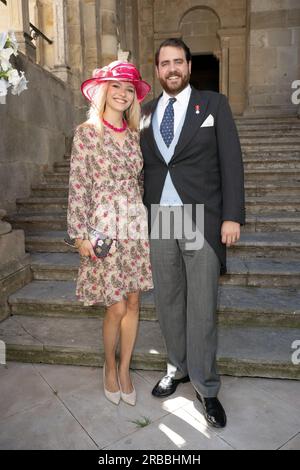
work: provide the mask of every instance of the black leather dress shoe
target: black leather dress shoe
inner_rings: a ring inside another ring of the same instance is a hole
[[[152,391],[152,395],[156,397],[166,397],[172,394],[176,391],[177,386],[181,383],[185,383],[190,381],[189,376],[186,376],[180,379],[175,379],[167,375],[166,375],[159,381],[153,389]]]
[[[206,419],[208,423],[217,428],[222,428],[226,426],[226,415],[225,411],[217,397],[201,397],[197,392],[196,394],[197,398],[201,403],[204,409]]]

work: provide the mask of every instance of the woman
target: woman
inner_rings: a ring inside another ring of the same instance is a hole
[[[103,68],[95,70],[92,78],[85,81],[81,86],[82,93],[91,103],[88,120],[76,128],[72,148],[69,187],[68,212],[68,235],[74,240],[80,255],[80,262],[76,290],[77,298],[86,305],[104,304],[106,309],[103,325],[103,339],[105,358],[103,377],[105,395],[112,403],[119,404],[120,399],[132,405],[136,403],[136,392],[130,378],[129,367],[138,327],[139,307],[139,292],[153,288],[147,234],[147,219],[141,196],[140,179],[143,164],[139,143],[139,125],[140,103],[150,90],[150,85],[143,81],[134,65],[126,62],[116,61]],[[96,257],[88,227],[96,229],[108,238],[110,249],[108,255],[102,258]],[[116,350],[119,342],[119,364],[116,363]]]

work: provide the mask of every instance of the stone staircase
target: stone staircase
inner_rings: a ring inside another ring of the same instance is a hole
[[[292,363],[293,342],[300,339],[300,121],[295,118],[240,118],[236,120],[241,140],[245,169],[246,207],[247,221],[240,242],[228,251],[229,273],[221,278],[218,307],[219,329],[219,344],[218,361],[220,372],[226,374],[300,379],[300,366]],[[100,306],[84,307],[75,298],[75,282],[79,259],[78,254],[63,242],[66,229],[69,159],[67,155],[63,162],[55,163],[53,172],[46,172],[42,183],[32,186],[32,197],[17,200],[18,212],[8,219],[14,228],[24,228],[26,237],[26,250],[31,253],[32,281],[9,297],[11,316],[0,324],[0,338],[7,344],[7,354],[9,360],[86,365],[102,365],[103,359],[101,321],[104,311]],[[132,363],[135,368],[164,369],[166,356],[163,340],[156,319],[152,292],[142,296],[140,329]]]

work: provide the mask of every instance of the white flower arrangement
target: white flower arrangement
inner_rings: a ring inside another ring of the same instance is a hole
[[[10,58],[12,54],[16,56],[18,55],[18,44],[15,35],[13,31],[6,32],[0,32],[0,103],[5,105],[6,101],[6,96],[10,87],[12,87],[10,92],[14,95],[20,95],[21,92],[27,89],[27,84],[28,82],[23,71],[20,72],[14,68],[10,62]]]

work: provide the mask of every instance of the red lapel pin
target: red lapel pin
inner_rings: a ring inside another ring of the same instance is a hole
[[[198,114],[200,113],[200,105],[196,104],[195,107],[195,113]]]

